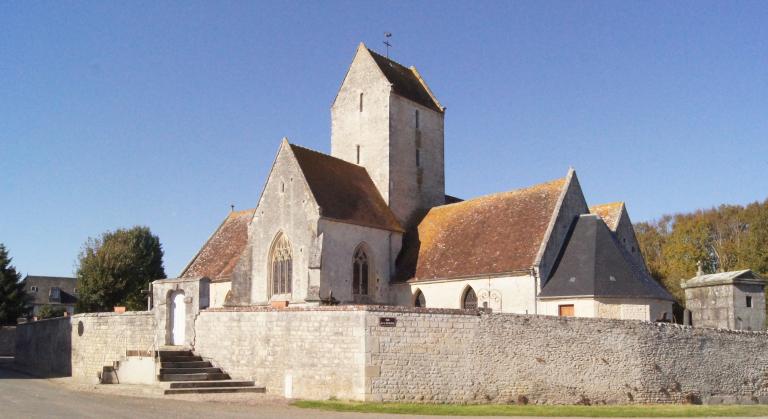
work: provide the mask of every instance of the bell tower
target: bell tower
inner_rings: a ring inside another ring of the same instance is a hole
[[[405,229],[414,226],[426,210],[445,203],[444,146],[444,110],[414,67],[408,68],[368,49],[361,42],[331,108],[331,155],[365,167],[382,196]]]

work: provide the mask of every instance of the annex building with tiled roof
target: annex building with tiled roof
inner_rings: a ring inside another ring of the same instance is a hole
[[[648,274],[625,204],[620,202],[589,207],[573,168],[562,177],[525,188],[463,200],[445,194],[444,139],[445,109],[415,67],[406,67],[360,44],[331,107],[331,153],[325,154],[282,140],[256,208],[230,213],[180,275],[184,278],[207,278],[211,285],[210,305],[234,306],[270,305],[275,307],[350,304],[378,304],[441,308],[487,308],[499,312],[653,320],[672,314],[672,296]]]

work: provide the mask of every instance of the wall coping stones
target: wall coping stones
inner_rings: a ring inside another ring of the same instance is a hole
[[[150,311],[127,311],[123,313],[107,312],[84,313],[76,314],[69,317],[73,318],[100,317],[114,317],[118,316],[122,317],[129,316],[152,316],[154,312]]]
[[[276,308],[269,306],[235,306],[211,308],[200,311],[211,312],[312,312],[316,311],[321,312],[327,312],[331,311],[344,312],[356,311],[369,312],[406,313],[431,314],[468,315],[478,316],[484,312],[489,312],[489,310],[483,309],[458,309],[436,308],[420,308],[400,306],[374,305],[339,305],[335,306],[289,306],[285,308]]]

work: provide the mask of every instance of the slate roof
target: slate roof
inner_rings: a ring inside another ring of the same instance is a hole
[[[735,284],[740,284],[738,283],[765,285],[767,281],[749,269],[745,270],[733,271],[702,275],[697,276],[681,284],[681,288],[693,288],[707,286]]]
[[[387,230],[402,232],[403,229],[386,203],[368,174],[365,168],[322,153],[291,144],[290,146],[309,185],[311,192],[321,209],[321,216],[337,221]]]
[[[650,298],[674,301],[672,296],[652,278],[629,262],[621,248],[603,220],[594,214],[584,214],[577,219],[569,234],[566,244],[557,261],[552,275],[546,283],[539,296],[544,297],[613,297]]]
[[[31,298],[31,303],[35,305],[56,305],[60,304],[65,305],[74,305],[77,301],[77,297],[75,292],[77,280],[76,278],[67,277],[29,276],[24,277],[25,290]],[[50,288],[60,288],[60,301],[51,300]],[[38,288],[36,292],[31,291],[33,286]]]
[[[440,105],[414,67],[408,68],[386,57],[380,55],[373,51],[368,49],[372,57],[387,79],[392,85],[393,91],[400,96],[410,100],[438,112],[444,112],[444,108]]]
[[[566,184],[566,178],[562,178],[523,189],[495,194],[432,208],[419,224],[417,229],[406,233],[403,250],[397,260],[398,269],[396,279],[400,281],[408,280],[413,282],[432,279],[453,278],[528,271],[534,266],[537,254],[544,239],[549,224],[555,213],[559,198]]]
[[[609,229],[614,232],[616,231],[624,206],[624,202],[615,202],[611,203],[596,205],[589,208],[590,212],[601,217]]]
[[[224,220],[182,272],[179,276],[180,278],[207,277],[213,282],[229,281],[236,264],[248,243],[247,226],[254,213],[255,209],[230,212]]]

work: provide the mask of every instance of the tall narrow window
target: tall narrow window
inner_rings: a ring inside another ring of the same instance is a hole
[[[356,164],[360,165],[360,145],[356,145]]]
[[[419,111],[417,110],[415,110],[415,128],[419,129],[420,128]]]
[[[421,166],[420,157],[420,150],[418,147],[416,150],[416,166],[419,167]]]
[[[417,290],[416,295],[414,299],[414,306],[419,308],[423,308],[426,307],[426,304],[424,295],[421,290]]]
[[[361,93],[359,95],[359,112],[363,112],[363,101],[364,95],[365,94]]]
[[[362,247],[357,249],[354,255],[353,266],[353,277],[352,290],[354,295],[368,295],[368,286],[369,268],[368,257]]]
[[[273,244],[270,261],[271,261],[271,267],[272,285],[271,294],[290,294],[292,291],[292,257],[291,246],[284,234],[280,234]]]
[[[467,309],[477,309],[477,297],[474,291],[471,287],[468,287],[463,296],[462,301],[462,308]]]
[[[746,296],[746,307],[751,308],[752,306],[752,297],[750,296]]]

